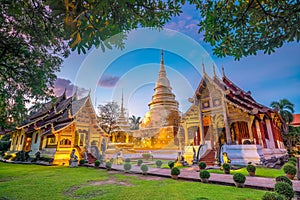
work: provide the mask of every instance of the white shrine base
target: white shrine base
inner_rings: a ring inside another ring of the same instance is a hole
[[[223,148],[223,152],[227,153],[230,160],[231,160],[231,164],[236,165],[240,165],[244,166],[248,164],[250,162],[254,164],[260,164],[261,157],[264,157],[265,159],[269,159],[272,157],[280,157],[286,154],[287,153],[286,149],[276,149],[262,148],[262,146],[258,145],[224,145]]]

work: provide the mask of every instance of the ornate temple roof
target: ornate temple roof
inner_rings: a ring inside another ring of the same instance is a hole
[[[120,112],[120,116],[118,118],[114,127],[114,130],[111,132],[116,132],[121,131],[130,132],[130,126],[127,119],[126,120],[124,108],[123,96],[123,92],[122,91],[121,107]]]
[[[25,128],[26,132],[30,132],[34,131],[38,129],[42,129],[42,135],[54,132],[59,130],[69,125],[74,121],[74,117],[86,102],[90,98],[89,95],[81,99],[77,100],[75,97],[75,95],[68,98],[66,96],[66,91],[60,96],[59,96],[55,102],[50,101],[42,105],[40,109],[35,113],[26,118],[27,119],[16,127],[18,129]]]
[[[226,76],[224,72],[224,68],[222,68],[223,73],[222,74],[222,78],[219,78],[216,74],[214,68],[214,75],[212,78],[207,75],[203,65],[203,76],[197,89],[195,93],[196,96],[199,96],[204,88],[206,88],[207,84],[210,84],[219,89],[225,96],[226,101],[227,101],[242,109],[247,112],[251,113],[252,114],[265,114],[269,115],[270,113],[274,113],[274,112],[278,114],[277,112],[255,101],[251,95],[250,91],[246,92],[235,84]]]
[[[296,127],[300,126],[300,114],[293,114],[293,120],[291,124],[291,125]]]

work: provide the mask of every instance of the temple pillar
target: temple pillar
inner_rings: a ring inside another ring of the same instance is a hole
[[[202,108],[200,100],[198,102],[198,108],[199,124],[199,129],[200,139],[200,143],[201,145],[205,144],[204,137],[204,128],[203,121]]]
[[[186,122],[184,122],[183,125],[184,132],[185,138],[185,146],[189,145],[188,144],[188,139],[189,141],[188,134],[188,130]]]
[[[242,144],[241,139],[240,132],[239,134],[238,122],[235,122],[234,125],[234,130],[236,138],[236,143],[238,144]]]
[[[270,121],[270,119],[266,119],[266,124],[269,140],[270,148],[273,149],[275,148],[274,138],[272,133],[272,129]]]
[[[226,143],[228,144],[232,144],[231,135],[231,134],[228,122],[227,112],[226,103],[225,105],[224,100],[222,100],[223,104],[222,102],[223,106],[223,110],[224,122],[225,127]]]
[[[250,122],[249,120],[247,124],[248,126],[249,134],[251,143],[254,144],[254,139],[253,135],[252,126],[254,118],[254,116],[250,116]]]
[[[258,141],[261,146],[263,146],[262,135],[259,122],[258,120],[255,120],[255,125],[258,137],[258,140],[260,141]]]

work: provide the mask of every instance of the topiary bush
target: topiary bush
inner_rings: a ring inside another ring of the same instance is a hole
[[[248,172],[255,172],[256,171],[256,167],[254,165],[250,164],[248,164],[246,168]]]
[[[277,178],[276,176],[276,180],[275,178],[276,182],[285,182],[291,185],[292,187],[293,183],[292,182],[288,177],[284,176],[278,176]]]
[[[112,165],[112,163],[110,162],[106,162],[106,164],[105,165],[107,169],[111,169]]]
[[[140,159],[137,161],[137,165],[140,166],[141,166],[141,165],[143,162],[144,161]]]
[[[295,175],[297,172],[297,170],[295,166],[289,164],[285,164],[283,167],[283,171],[287,174]]]
[[[81,159],[79,162],[80,165],[84,165],[85,161],[84,159]]]
[[[222,166],[223,170],[224,170],[225,174],[230,174],[230,167],[231,169],[230,164],[226,163],[225,162]]]
[[[209,171],[205,170],[201,170],[199,174],[200,178],[204,179],[203,178],[209,179],[210,178],[210,174]]]
[[[159,169],[162,165],[163,164],[161,160],[157,160],[156,163],[156,165]]]
[[[176,167],[173,167],[171,170],[171,175],[178,175],[176,176],[180,175],[180,169]]]
[[[298,161],[299,160],[295,157],[290,157],[288,161],[291,161],[297,163]]]
[[[96,160],[94,163],[95,167],[99,167],[101,163],[101,161],[100,160]]]
[[[125,171],[129,171],[131,168],[131,164],[127,162],[128,163],[123,164],[125,165],[123,166]]]
[[[246,176],[245,175],[240,173],[237,173],[233,175],[233,180],[238,183],[245,183],[246,179]]]
[[[274,192],[267,192],[263,195],[262,200],[285,200],[285,197],[284,196]]]
[[[130,158],[126,158],[125,161],[126,163],[130,163],[131,159],[130,161]]]
[[[148,172],[149,169],[147,165],[143,164],[141,167],[142,172],[144,173]]]
[[[168,165],[171,170],[174,166],[175,162],[173,161],[169,161],[168,164]]]
[[[206,164],[205,162],[200,162],[198,163],[199,169],[205,169],[207,165]]]
[[[285,182],[277,182],[274,187],[274,191],[277,192],[277,193],[285,196],[287,200],[291,200],[294,196],[294,192],[292,186],[289,184]]]

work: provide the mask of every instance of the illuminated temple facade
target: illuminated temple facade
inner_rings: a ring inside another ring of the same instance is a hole
[[[246,92],[233,83],[225,74],[223,68],[222,78],[217,77],[215,70],[212,78],[206,73],[203,65],[203,76],[194,94],[193,98],[189,99],[192,105],[183,116],[181,123],[184,130],[183,138],[186,150],[190,147],[199,148],[200,144],[202,149],[200,157],[205,161],[212,164],[218,164],[222,163],[222,153],[226,152],[234,164],[246,164],[249,162],[258,163],[262,157],[267,158],[274,156],[278,157],[286,153],[281,133],[282,120],[278,112],[256,102],[251,96],[251,91]],[[189,157],[188,151],[184,153]]]
[[[45,104],[35,113],[30,116],[14,130],[11,134],[12,141],[9,153],[13,154],[14,152],[21,151],[30,152],[32,158],[39,150],[41,157],[49,158],[53,160],[53,164],[62,165],[68,165],[72,149],[76,149],[76,154],[80,160],[83,155],[83,151],[88,150],[88,152],[97,158],[105,149],[108,142],[108,138],[101,128],[98,126],[95,112],[92,105],[91,100],[89,95],[81,99],[77,100],[76,93],[74,96],[67,98],[65,91],[62,96],[58,97],[54,104],[52,101]]]

